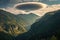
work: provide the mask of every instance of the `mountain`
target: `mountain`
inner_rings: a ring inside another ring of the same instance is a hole
[[[20,17],[21,20],[19,21],[20,23],[21,24],[18,23],[16,17],[14,16],[17,16],[13,14],[6,11],[0,9],[0,31],[2,31],[10,34],[14,36],[24,32],[26,32],[26,31],[23,25],[21,25],[25,22],[23,21],[21,21],[23,19]]]
[[[0,40],[14,40],[13,36],[4,32],[0,32]]]
[[[11,40],[15,40],[15,37],[18,36],[20,34],[24,33],[24,32],[27,32],[27,29],[29,28],[30,25],[32,25],[39,16],[36,15],[31,13],[31,14],[19,14],[19,15],[15,15],[7,11],[0,9],[0,36],[1,38],[0,38],[1,40],[5,40],[6,39],[6,40],[10,40],[11,39]],[[28,26],[26,27],[26,26]],[[4,35],[6,35],[4,36]],[[6,38],[5,37],[6,36]],[[2,38],[2,37],[4,37]],[[30,23],[29,23],[30,22]],[[28,28],[27,27],[28,27]],[[4,38],[4,39],[3,38]],[[7,39],[8,38],[8,39]]]
[[[36,36],[37,38],[38,36],[42,38],[46,38],[50,37],[51,38],[54,34],[58,39],[59,37],[59,40],[60,40],[59,35],[60,35],[60,26],[59,28],[60,24],[60,10],[56,10],[56,11],[46,13],[43,17],[39,19],[40,20],[36,22],[32,25],[31,26],[31,30],[30,31],[34,34],[35,34],[34,38]]]
[[[0,9],[0,27],[1,31],[8,33],[14,36],[20,34],[21,34],[28,31],[30,29],[30,25],[32,25],[36,20],[39,16],[36,15],[32,13],[30,14],[23,14],[15,15],[11,13],[4,10]]]
[[[27,32],[16,37],[16,40],[20,40],[18,39],[25,40],[38,40],[45,39],[43,40],[47,39],[50,40],[50,39],[53,35],[56,36],[57,39],[60,40],[60,26],[59,28],[60,24],[60,10],[56,10],[56,11],[49,12],[47,13],[38,20],[33,24],[31,25],[31,29]]]
[[[58,23],[57,19],[58,20],[60,13],[59,15],[60,11],[60,10],[56,10],[58,11],[49,12],[42,16],[42,18],[38,19],[37,22],[35,22],[32,26],[31,24],[32,27],[30,28],[34,30],[37,26],[37,28],[41,26],[41,23],[43,28],[46,26],[49,26],[50,28],[50,25],[53,26],[51,25],[57,21]],[[36,24],[36,25],[35,26],[35,24]],[[40,29],[39,28],[39,30],[40,30]]]
[[[39,17],[39,16],[32,13],[29,14],[21,14],[17,15],[18,19],[19,20],[20,20],[20,16],[26,23],[26,28],[29,29],[31,27],[27,27],[33,24]],[[19,22],[19,21],[18,20],[18,22]]]

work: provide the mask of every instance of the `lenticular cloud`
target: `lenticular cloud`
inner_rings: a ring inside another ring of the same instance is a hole
[[[14,8],[18,9],[19,10],[31,11],[37,10],[42,8],[46,8],[47,6],[48,5],[43,3],[37,2],[27,2],[23,3],[20,3],[15,5]]]
[[[42,4],[44,6],[39,8],[40,9],[36,9],[32,10],[33,9],[29,10],[27,8],[28,12],[26,12],[26,9],[24,10],[16,8],[18,6],[26,4],[31,4],[29,3],[33,4],[37,4],[37,2],[26,2],[28,3],[23,3],[15,4],[14,7],[10,8],[9,7],[6,9],[2,9],[12,13],[16,15],[21,14],[26,14],[33,13],[41,17],[42,16],[46,13],[49,12],[57,10],[60,10],[60,4],[51,5],[47,5],[42,3],[38,3],[38,5]]]

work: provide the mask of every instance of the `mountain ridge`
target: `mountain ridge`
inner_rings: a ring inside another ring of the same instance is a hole
[[[59,36],[60,38],[60,33],[59,35],[60,31],[60,26],[59,28],[60,24],[60,10],[56,10],[58,11],[54,11],[46,13],[43,17],[39,19],[40,20],[31,25],[31,29],[27,32],[17,36],[16,39],[19,40],[19,39],[24,40],[42,40],[40,39],[44,40],[42,39],[46,40],[45,39],[51,40],[50,39],[53,35],[57,38],[54,39],[58,38],[56,39],[60,40]]]
[[[12,35],[18,35],[18,34],[24,33],[24,32],[27,32],[29,29],[28,28],[31,28],[29,26],[34,23],[33,22],[35,22],[35,21],[39,16],[35,15],[35,14],[19,14],[19,15],[15,15],[7,11],[0,9],[0,25],[1,26],[0,29],[3,29],[4,32],[12,34]],[[30,23],[29,23],[29,20],[26,19],[31,19],[32,21],[30,21]],[[33,21],[32,19],[34,19]],[[34,18],[35,18],[35,19]],[[28,22],[28,23],[27,22]],[[28,24],[29,23],[29,24]],[[3,26],[3,27],[2,27]],[[28,28],[27,28],[28,27]]]

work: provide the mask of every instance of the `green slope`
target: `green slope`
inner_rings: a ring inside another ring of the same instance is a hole
[[[0,10],[0,31],[1,31],[12,34],[12,35],[16,35],[21,33],[26,32],[26,31],[23,25],[22,25],[24,22],[20,20],[20,22],[19,20],[20,24],[18,23],[15,16],[17,16],[10,13],[3,10]],[[20,19],[22,19],[21,17]]]

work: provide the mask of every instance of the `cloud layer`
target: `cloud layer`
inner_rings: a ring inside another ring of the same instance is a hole
[[[5,9],[3,7],[3,10],[10,12],[16,15],[21,14],[26,14],[33,13],[37,15],[42,16],[46,13],[52,11],[59,10],[60,8],[60,4],[55,4],[57,5],[48,5],[47,7],[40,9],[28,12],[22,11],[24,10],[19,10],[13,7],[11,8],[9,7]]]
[[[34,13],[40,16],[43,16],[45,13],[57,10],[60,10],[60,4],[55,4],[57,5],[51,5],[46,8],[40,9],[36,11],[33,11]]]

